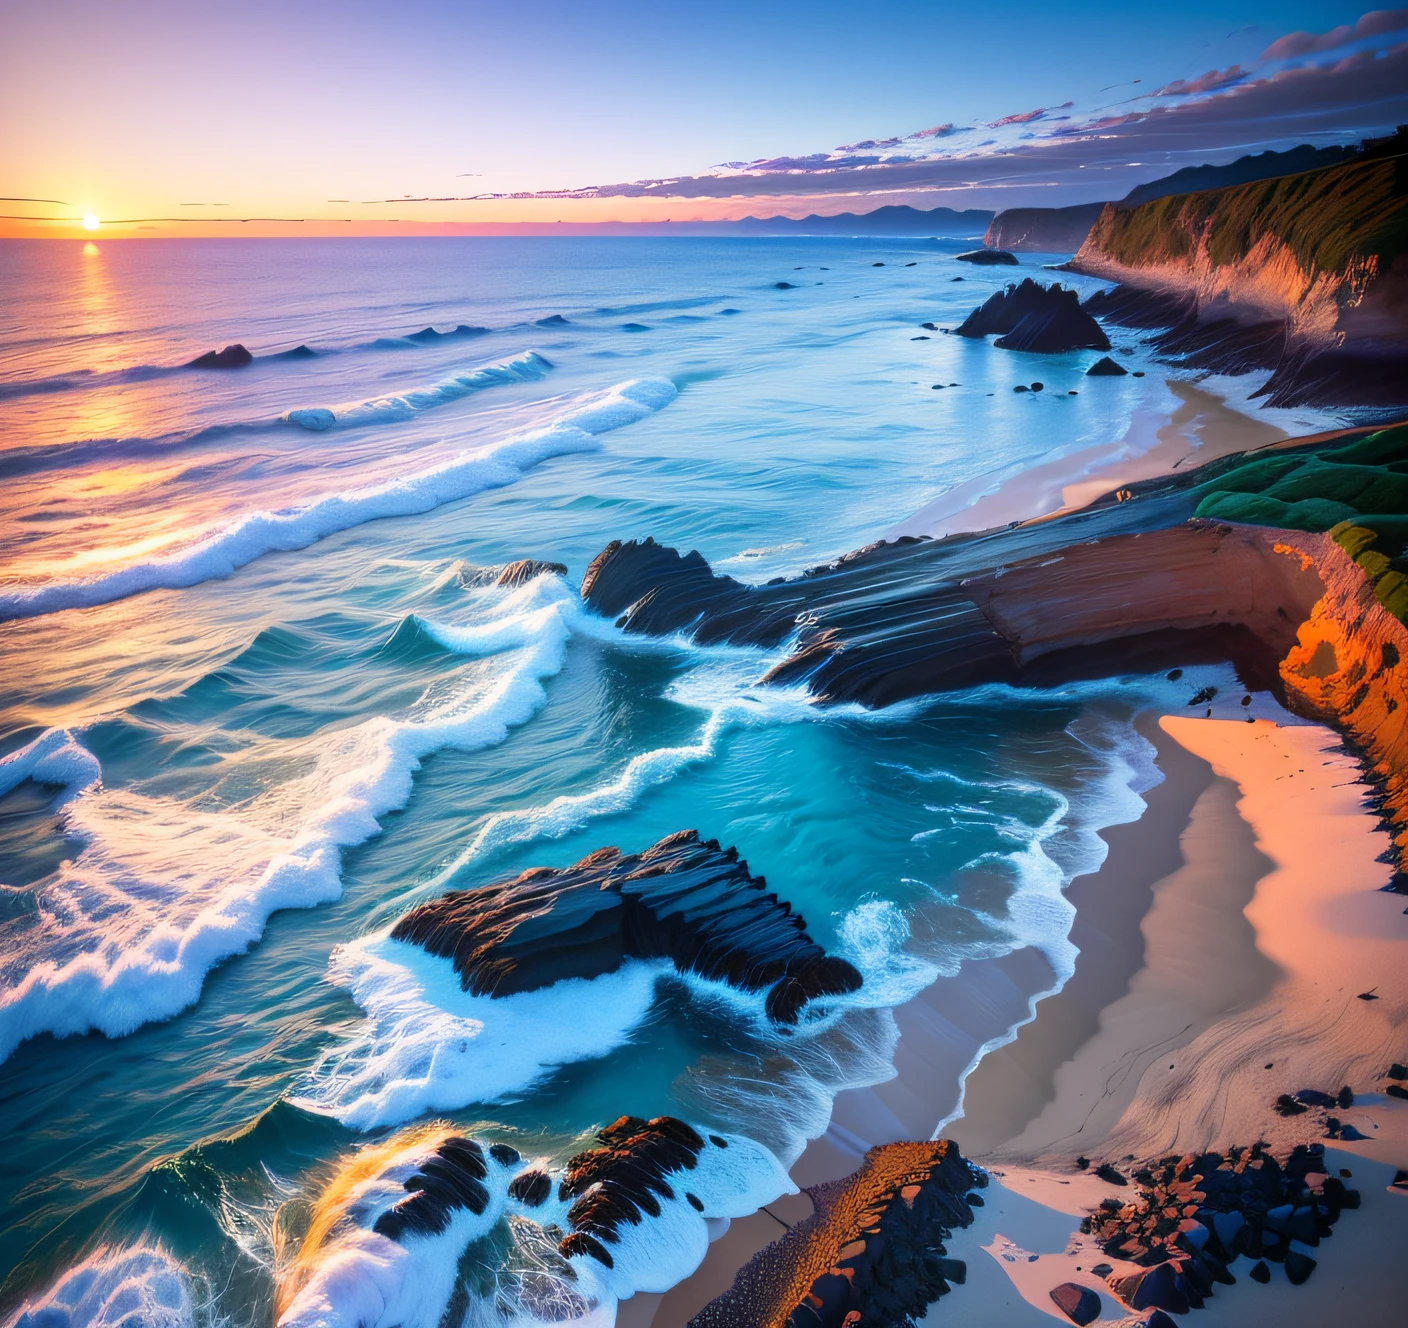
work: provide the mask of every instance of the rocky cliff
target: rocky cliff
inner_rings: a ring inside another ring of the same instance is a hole
[[[1349,163],[1272,180],[1156,200],[1135,207],[1107,204],[1073,261],[1074,268],[1161,299],[1181,314],[1177,345],[1162,347],[1194,367],[1273,369],[1265,391],[1272,404],[1390,405],[1408,403],[1408,134],[1402,132]],[[1199,340],[1224,341],[1230,332],[1238,345],[1232,362],[1198,366]],[[1113,306],[1104,312],[1122,322]]]
[[[1103,201],[1060,208],[1018,208],[1004,210],[995,216],[984,237],[984,244],[989,247],[1018,251],[1065,254],[1074,252],[1080,248],[1106,205]]]

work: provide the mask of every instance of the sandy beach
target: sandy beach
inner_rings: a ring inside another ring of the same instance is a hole
[[[1278,1093],[1352,1086],[1357,1103],[1339,1115],[1366,1139],[1331,1147],[1365,1197],[1317,1254],[1322,1267],[1305,1287],[1292,1287],[1278,1270],[1271,1286],[1221,1287],[1205,1312],[1209,1325],[1325,1312],[1344,1285],[1356,1284],[1360,1304],[1388,1310],[1393,1293],[1379,1260],[1408,1234],[1408,1198],[1387,1188],[1397,1167],[1408,1166],[1408,1105],[1383,1096],[1387,1066],[1408,1053],[1408,967],[1400,962],[1408,927],[1401,897],[1385,892],[1387,835],[1367,807],[1359,765],[1330,730],[1298,720],[1259,695],[1253,718],[1228,700],[1210,718],[1145,714],[1140,729],[1155,744],[1164,781],[1144,795],[1148,808],[1138,821],[1101,831],[1111,850],[1100,870],[1072,882],[1077,971],[1055,995],[1050,966],[1033,950],[967,966],[895,1012],[901,1032],[893,1080],[838,1096],[830,1125],[792,1169],[803,1187],[850,1173],[871,1145],[943,1132],[994,1174],[987,1205],[950,1250],[969,1261],[969,1282],[953,1299],[967,1322],[1001,1325],[1064,1319],[1048,1298],[1051,1286],[1074,1279],[1103,1293],[1102,1323],[1129,1315],[1089,1267],[1110,1261],[1077,1232],[1084,1213],[1119,1190],[1074,1167],[1076,1155],[1112,1161],[1265,1139],[1280,1148],[1324,1139],[1324,1111],[1283,1119],[1271,1110]],[[692,1277],[665,1295],[623,1304],[620,1323],[676,1328],[727,1287],[742,1262],[811,1210],[804,1194],[730,1227]]]

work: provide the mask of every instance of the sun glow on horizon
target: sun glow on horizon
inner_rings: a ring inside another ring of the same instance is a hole
[[[95,215],[90,213],[84,216],[82,222],[83,228],[87,231],[98,231],[100,224],[100,219]]]

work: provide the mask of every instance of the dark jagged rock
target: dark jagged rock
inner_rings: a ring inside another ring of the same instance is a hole
[[[526,1206],[538,1207],[550,1197],[552,1189],[551,1177],[544,1170],[533,1169],[522,1172],[513,1178],[508,1187],[508,1195]]]
[[[559,1252],[569,1258],[579,1254],[595,1258],[608,1267],[614,1266],[606,1246],[618,1243],[621,1224],[640,1225],[643,1213],[653,1218],[661,1215],[660,1201],[676,1197],[668,1176],[695,1169],[707,1142],[689,1124],[667,1116],[648,1121],[625,1115],[598,1133],[599,1147],[573,1156],[558,1190],[560,1199],[576,1198],[567,1215],[574,1231],[559,1243]]]
[[[1045,286],[1027,277],[1021,282],[995,293],[955,330],[955,334],[974,338],[1000,334],[994,344],[1000,348],[1053,353],[1076,349],[1109,350],[1109,339],[1093,317],[1081,307],[1077,293],[1058,284]]]
[[[731,1288],[692,1319],[689,1328],[853,1328],[856,1324],[903,1325],[921,1320],[928,1305],[966,1279],[966,1265],[948,1257],[944,1244],[955,1227],[967,1226],[974,1216],[964,1196],[969,1189],[986,1184],[986,1177],[970,1167],[950,1141],[899,1143],[872,1148],[853,1177],[808,1189],[815,1212],[743,1266]]]
[[[1086,376],[1124,376],[1129,372],[1109,356],[1103,356],[1086,370]]]
[[[1269,1284],[1271,1277],[1270,1269],[1264,1260],[1260,1260],[1249,1270],[1249,1276],[1255,1281],[1262,1284]]]
[[[1121,1186],[1125,1186],[1129,1183],[1127,1178],[1110,1164],[1106,1163],[1100,1165],[1095,1172],[1096,1176],[1110,1184]]]
[[[209,351],[188,362],[187,367],[206,369],[233,369],[248,366],[255,357],[241,344],[231,344],[218,351]]]
[[[967,252],[955,256],[958,261],[963,261],[979,265],[1018,265],[1019,261],[1013,254],[1005,250],[986,248]]]
[[[505,566],[499,574],[496,583],[502,587],[518,587],[545,573],[566,576],[567,569],[564,564],[528,559],[513,562]]]
[[[750,873],[735,851],[682,830],[635,856],[604,847],[566,869],[535,868],[508,882],[444,895],[412,910],[396,924],[391,936],[451,960],[466,992],[497,997],[537,989],[569,977],[592,978],[615,970],[628,959],[667,958],[682,972],[695,973],[748,992],[767,992],[765,1010],[773,1022],[793,1024],[808,1001],[859,990],[862,976],[848,961],[829,955],[806,934],[804,920]]]
[[[440,1143],[434,1152],[404,1184],[409,1196],[380,1215],[372,1228],[379,1234],[398,1241],[406,1234],[438,1234],[448,1227],[456,1209],[467,1209],[476,1215],[484,1213],[490,1195],[484,1183],[488,1174],[483,1151],[477,1142],[453,1135]]]
[[[1112,1286],[1117,1295],[1135,1310],[1160,1309],[1176,1314],[1188,1313],[1191,1303],[1189,1293],[1191,1289],[1173,1265],[1163,1263],[1126,1277],[1112,1278]]]
[[[1091,294],[1082,304],[1084,310],[1094,316],[1119,326],[1135,328],[1172,328],[1196,313],[1196,297],[1179,292],[1169,292],[1129,285],[1116,285],[1112,289]]]
[[[556,314],[536,320],[535,325],[544,328],[564,326],[569,325],[569,321],[563,316],[559,314]]]
[[[1051,1289],[1050,1298],[1070,1320],[1083,1328],[1099,1317],[1101,1310],[1100,1297],[1089,1288],[1069,1281]]]

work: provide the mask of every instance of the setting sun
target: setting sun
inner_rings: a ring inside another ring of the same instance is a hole
[[[95,231],[99,228],[100,222],[99,218],[93,214],[88,214],[84,216],[82,223],[84,229],[88,231]]]

